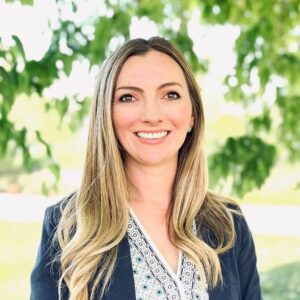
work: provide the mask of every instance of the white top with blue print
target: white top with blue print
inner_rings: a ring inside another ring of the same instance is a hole
[[[204,288],[200,281],[200,276],[198,271],[188,257],[180,250],[177,273],[175,273],[164,258],[141,224],[132,210],[130,210],[128,230],[127,229],[135,285],[136,299],[139,300],[208,300],[207,286],[205,278],[201,278],[202,282],[205,281]],[[196,228],[194,223],[193,229],[196,235]]]

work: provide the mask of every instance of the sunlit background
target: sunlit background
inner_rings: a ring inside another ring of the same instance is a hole
[[[255,239],[264,299],[281,300],[300,299],[300,155],[299,140],[300,124],[293,121],[293,114],[300,110],[299,85],[291,81],[284,68],[292,68],[287,63],[278,69],[268,61],[271,74],[264,85],[262,71],[257,67],[250,72],[248,85],[241,83],[243,75],[238,74],[237,62],[244,48],[238,46],[248,24],[238,23],[238,17],[231,13],[227,21],[221,18],[224,7],[215,4],[210,7],[193,1],[186,6],[175,1],[140,1],[141,9],[129,10],[131,1],[33,1],[0,1],[0,147],[0,277],[0,299],[29,299],[29,275],[34,263],[41,232],[41,224],[45,208],[75,190],[80,184],[87,134],[89,100],[92,96],[98,66],[107,54],[128,38],[147,37],[162,35],[173,40],[187,53],[192,50],[198,62],[191,63],[202,91],[206,120],[206,152],[210,159],[211,188],[239,199]],[[81,34],[89,41],[99,38],[99,30],[95,30],[95,24],[99,27],[103,17],[106,21],[120,14],[120,25],[126,18],[127,34],[114,29],[115,20],[108,25],[112,39],[104,32],[100,32],[106,45],[92,45],[87,53],[78,48],[86,43]],[[282,45],[282,55],[289,54],[296,59],[290,63],[298,65],[299,69],[294,69],[294,76],[299,76],[300,62],[300,17],[290,26],[293,30],[288,45]],[[56,52],[60,53],[53,62],[57,75],[48,74],[54,80],[44,84],[42,91],[38,90],[44,77],[42,61],[52,48],[55,29],[60,35]],[[36,62],[39,69],[36,76],[26,79],[23,85],[11,75],[15,64],[17,74],[27,73],[27,62]],[[12,102],[7,115],[7,122],[13,123],[14,133],[26,129],[26,140],[7,136],[8,129],[4,122],[5,104]],[[249,1],[253,16],[266,18],[270,14],[276,14],[280,8],[284,12],[287,7],[278,6],[282,1],[270,1],[272,10],[260,16],[256,7],[257,1]],[[293,99],[283,115],[278,90]],[[254,55],[245,56],[245,60],[267,63],[265,56],[257,50]],[[247,154],[252,152],[250,145],[253,141],[265,148],[259,148],[253,161],[248,161]],[[300,5],[295,1],[285,1],[291,13],[300,14]],[[230,102],[230,97],[234,98],[235,87],[242,88],[244,97]],[[258,46],[267,42],[258,28],[255,40]],[[232,162],[225,170],[218,168],[220,159]],[[72,31],[78,43],[72,48],[69,37]],[[161,5],[164,7],[164,20],[155,9]],[[270,160],[270,165],[254,165],[260,158],[265,162]],[[175,14],[180,4],[187,15]],[[24,57],[13,48],[22,44]],[[229,148],[230,144],[238,145],[243,137],[243,147]],[[241,162],[233,159],[234,155],[246,158]],[[290,136],[285,121],[290,120]],[[240,178],[245,187],[235,183]],[[81,55],[73,58],[77,48]],[[242,1],[237,1],[238,6],[247,5]],[[272,152],[276,147],[276,154],[271,161]],[[66,27],[62,27],[62,20],[66,22]],[[187,58],[193,61],[193,57],[187,54]],[[4,150],[5,137],[8,141]],[[249,168],[243,170],[243,164]],[[211,16],[206,10],[211,9]],[[265,174],[260,182],[261,174]],[[274,40],[274,47],[278,47]]]

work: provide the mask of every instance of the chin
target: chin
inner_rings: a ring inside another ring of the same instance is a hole
[[[144,156],[137,161],[142,165],[154,167],[156,166],[158,167],[167,164],[173,163],[177,163],[177,156],[167,157],[152,157],[148,155],[146,155]]]

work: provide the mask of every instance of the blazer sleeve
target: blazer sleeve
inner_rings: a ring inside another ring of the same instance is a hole
[[[58,299],[58,287],[57,283],[59,278],[59,275],[57,263],[53,263],[53,259],[55,254],[55,248],[52,243],[52,240],[55,232],[56,226],[55,221],[53,217],[54,213],[54,206],[53,206],[46,209],[42,229],[42,234],[37,256],[35,264],[30,277],[31,289],[30,300],[54,300]]]
[[[236,228],[237,232],[237,244],[236,250],[237,264],[239,276],[241,296],[241,300],[262,300],[260,285],[260,281],[257,269],[257,261],[255,247],[252,235],[244,217],[245,216],[239,216]]]

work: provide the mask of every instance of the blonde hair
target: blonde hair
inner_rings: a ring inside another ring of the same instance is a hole
[[[55,239],[61,249],[58,258],[61,268],[61,276],[59,282],[59,292],[61,298],[61,290],[66,283],[70,293],[70,300],[82,300],[93,299],[101,281],[101,297],[107,288],[114,269],[118,252],[118,245],[126,234],[128,223],[129,198],[128,185],[121,150],[115,135],[112,120],[112,102],[117,78],[124,63],[130,56],[143,55],[150,51],[160,51],[172,57],[181,67],[186,79],[193,108],[194,122],[193,130],[188,134],[184,143],[179,152],[177,172],[174,184],[173,199],[169,207],[169,226],[174,232],[173,244],[184,251],[187,256],[194,262],[198,270],[203,267],[209,285],[213,287],[221,280],[221,268],[218,255],[231,248],[235,238],[235,234],[232,213],[233,209],[228,206],[233,201],[207,191],[207,181],[206,160],[202,150],[204,126],[203,109],[199,89],[191,70],[181,54],[171,43],[162,38],[156,37],[148,40],[136,39],[128,41],[110,56],[103,65],[99,73],[94,100],[91,109],[88,141],[82,182],[79,191],[61,205],[61,215],[57,230]],[[193,219],[198,219],[202,227],[211,230],[217,243],[212,247],[204,242],[201,236],[195,236],[192,229]]]

